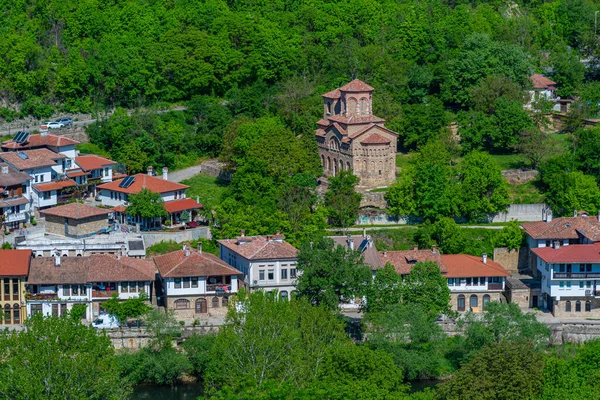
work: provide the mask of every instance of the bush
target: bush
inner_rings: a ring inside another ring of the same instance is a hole
[[[193,375],[202,380],[203,378],[210,360],[210,352],[214,343],[215,343],[216,335],[210,334],[205,335],[194,335],[185,340],[182,345],[186,355],[193,367]]]
[[[117,356],[118,363],[122,377],[123,377],[133,384],[147,383],[161,385],[170,385],[172,386],[181,381],[184,376],[190,374],[194,369],[193,365],[184,354],[178,352],[174,349],[170,348],[159,351],[153,351],[149,348],[145,348],[136,353],[124,353]]]

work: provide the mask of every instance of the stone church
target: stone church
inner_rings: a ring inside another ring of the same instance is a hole
[[[315,133],[324,172],[324,176],[336,176],[340,171],[352,169],[353,173],[360,178],[360,186],[371,188],[379,186],[388,186],[395,182],[395,160],[398,134],[384,127],[385,120],[372,114],[372,98],[373,88],[360,80],[356,79],[343,86],[322,95],[324,102],[324,117],[316,123],[318,127]]]

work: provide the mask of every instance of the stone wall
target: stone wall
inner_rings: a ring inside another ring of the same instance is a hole
[[[120,329],[106,330],[107,335],[110,339],[115,349],[120,350],[138,350],[149,345],[150,338],[149,335],[144,328],[124,328]],[[218,332],[218,326],[206,325],[207,326],[185,327],[183,331],[182,338],[184,339],[195,334],[204,335],[202,334],[214,333]],[[179,343],[174,342],[174,346]]]
[[[169,296],[166,300],[166,308],[174,310],[178,319],[190,322],[196,319],[199,319],[203,317],[220,316],[224,316],[227,312],[227,300],[230,295],[186,295],[184,296]],[[207,313],[196,312],[196,301],[200,299],[206,299]],[[189,308],[185,309],[178,309],[176,306],[175,301],[184,299],[189,301]]]
[[[68,231],[65,230],[65,218],[52,215],[46,215],[46,232],[48,233],[77,238],[86,237],[91,235],[103,229],[108,227],[108,221],[106,216],[98,216],[92,217],[82,220],[68,219],[68,226],[67,224]]]
[[[362,198],[360,204],[361,208],[369,207],[381,209],[387,209],[388,204],[384,197],[387,192],[365,192],[360,194],[362,194]]]
[[[207,239],[211,239],[210,227],[200,227],[198,228],[188,229],[183,231],[173,232],[141,232],[141,234],[147,247],[151,246],[163,241],[172,241],[179,243],[195,240],[202,238]]]
[[[201,169],[202,173],[211,176],[227,181],[231,181],[232,175],[232,171],[227,171],[225,163],[221,162],[217,160],[207,160],[201,164]]]
[[[510,169],[508,170],[503,170],[502,173],[503,177],[508,181],[508,183],[513,185],[525,183],[534,180],[538,174],[538,170]]]
[[[512,220],[523,221],[540,221],[542,218],[542,210],[543,210],[549,207],[545,204],[541,203],[542,204],[512,204],[508,206],[507,211],[495,214],[489,216],[489,222],[493,223],[496,222],[508,222]]]
[[[506,300],[501,292],[466,292],[451,292],[451,298],[450,303],[452,311],[458,311],[458,298],[461,294],[465,297],[465,311],[471,310],[470,304],[470,300],[471,296],[476,296],[478,300],[477,312],[483,311],[483,297],[486,295],[490,296],[490,301],[503,302],[505,304]]]
[[[493,260],[501,265],[508,271],[512,273],[517,273],[528,269],[528,250],[525,246],[519,249],[509,249],[505,247],[500,248],[494,248]]]

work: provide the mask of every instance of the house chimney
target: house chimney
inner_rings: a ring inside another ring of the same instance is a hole
[[[482,262],[485,264],[487,264],[487,253],[483,253],[482,256]]]
[[[202,254],[202,242],[198,242],[197,249],[199,254]]]
[[[276,235],[279,236],[280,234],[280,230],[276,230]],[[600,216],[600,211],[599,214]]]
[[[546,208],[543,208],[542,211],[542,221],[544,222],[548,222],[547,219],[547,212]]]
[[[48,131],[46,130],[47,131],[42,131],[40,132],[40,136],[45,137],[49,136],[48,135]]]
[[[367,235],[366,234],[366,228],[363,228],[362,235],[364,239]]]
[[[367,242],[367,244],[369,248],[373,247],[373,243],[372,239],[370,235],[368,235],[366,236]]]
[[[185,251],[185,257],[189,257],[190,255],[190,251],[191,250],[187,249]]]
[[[61,256],[58,254],[56,254],[54,258],[55,260],[55,266],[58,267],[61,265]]]
[[[3,165],[1,170],[2,174],[7,174],[9,173],[9,169],[7,165]],[[600,216],[600,211],[599,214]]]
[[[245,230],[242,229],[240,232],[241,232],[241,237],[245,237]]]
[[[413,248],[414,251],[418,251],[418,247],[416,244]]]
[[[435,254],[437,253],[437,249],[435,245],[433,245],[432,248],[432,253]]]
[[[351,235],[347,235],[347,243],[348,247],[350,250],[354,250],[354,242]]]
[[[554,243],[554,249],[558,249],[556,250],[560,249],[561,245],[560,240],[555,240]]]
[[[383,254],[383,257],[387,257],[387,252],[384,250],[382,254]]]
[[[600,211],[599,209],[597,216],[597,221],[600,222]]]
[[[199,196],[196,196],[196,203],[200,204],[200,201]]]
[[[578,215],[577,214],[577,210],[574,210],[573,217],[577,217]]]
[[[119,260],[121,259],[121,255],[119,254],[117,254],[116,259]]]
[[[163,167],[162,172],[162,176],[163,180],[168,180],[168,169],[167,167]]]
[[[148,176],[152,176],[153,174],[153,168],[152,166],[148,166],[147,169],[147,174]]]

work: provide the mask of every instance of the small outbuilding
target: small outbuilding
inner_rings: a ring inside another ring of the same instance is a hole
[[[75,238],[79,238],[88,237],[107,230],[108,226],[108,215],[111,210],[78,203],[72,203],[40,211],[40,214],[46,218],[46,233],[55,234]]]

